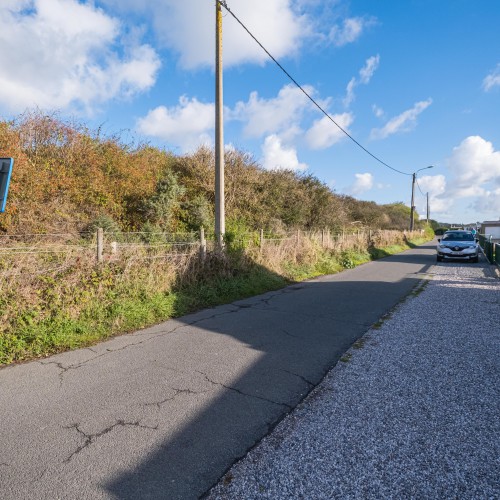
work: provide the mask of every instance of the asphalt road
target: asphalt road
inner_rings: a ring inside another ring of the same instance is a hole
[[[353,342],[415,287],[435,260],[433,243],[335,275],[323,277],[232,304],[207,310],[104,342],[96,346],[0,370],[0,498],[5,499],[194,499],[205,493],[237,459],[241,457],[265,435],[317,385]]]

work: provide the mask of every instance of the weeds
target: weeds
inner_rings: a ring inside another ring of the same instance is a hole
[[[347,363],[351,360],[352,356],[352,353],[348,353],[350,352],[346,353],[340,358],[341,363],[342,362]]]
[[[350,239],[344,238],[322,244],[314,234],[299,239],[282,238],[259,247],[257,238],[247,238],[244,245],[240,245],[226,253],[209,252],[205,259],[201,260],[196,246],[190,246],[190,251],[182,254],[166,253],[163,247],[131,245],[123,247],[119,254],[99,265],[95,263],[94,249],[86,243],[74,242],[74,250],[48,252],[48,245],[11,243],[16,248],[28,248],[27,254],[0,254],[0,364],[7,364],[90,345],[117,334],[131,331],[206,307],[210,307],[284,287],[288,284],[323,274],[334,273],[370,260],[370,255],[357,238]]]

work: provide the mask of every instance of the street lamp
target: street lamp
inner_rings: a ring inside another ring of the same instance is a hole
[[[416,179],[416,175],[419,171],[427,169],[433,168],[432,164],[431,166],[424,167],[420,169],[419,169],[412,174],[412,185],[411,200],[411,204],[410,225],[410,231],[413,231],[414,227],[414,213],[415,209],[414,202],[414,190]]]

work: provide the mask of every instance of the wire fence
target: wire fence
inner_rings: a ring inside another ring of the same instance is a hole
[[[105,262],[165,260],[175,262],[196,255],[205,258],[208,253],[216,250],[216,241],[213,234],[206,236],[203,229],[197,232],[172,233],[164,232],[110,232],[100,228],[94,232],[35,234],[14,234],[0,235],[0,273],[3,278],[20,273],[39,275],[50,273],[59,273],[72,266],[79,265],[92,266]],[[227,235],[226,244],[229,249],[244,249],[259,251],[285,245],[303,245],[306,241],[330,250],[341,251],[345,248],[375,246],[389,246],[396,239],[412,238],[413,234],[420,234],[420,231],[408,232],[380,230],[334,231],[325,229],[317,231],[268,232],[263,230]]]

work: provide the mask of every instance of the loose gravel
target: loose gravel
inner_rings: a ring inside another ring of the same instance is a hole
[[[208,495],[208,499],[378,499],[383,498],[414,499],[500,499],[500,281],[486,264],[443,263],[432,267],[427,282],[351,348],[317,388],[256,447],[234,466]]]

